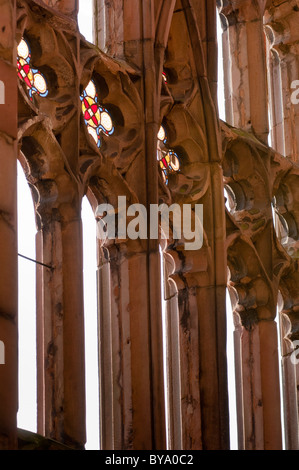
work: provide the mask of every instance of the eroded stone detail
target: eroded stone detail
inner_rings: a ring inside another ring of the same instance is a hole
[[[0,364],[0,384],[9,383],[9,396],[1,390],[0,413],[0,449],[17,447],[15,420],[17,405],[16,311],[17,269],[15,186],[17,152],[32,192],[37,225],[37,258],[44,264],[37,267],[38,405],[38,432],[73,449],[85,448],[84,334],[81,203],[86,194],[96,215],[97,205],[104,203],[117,207],[119,195],[125,197],[127,205],[142,203],[148,210],[150,204],[204,204],[203,247],[199,250],[184,250],[184,238],[177,240],[172,234],[159,240],[98,239],[98,273],[101,448],[106,449],[166,449],[166,432],[170,449],[228,449],[229,428],[226,367],[226,286],[230,293],[234,319],[239,449],[281,449],[281,430],[277,326],[278,311],[281,319],[283,373],[287,423],[287,448],[298,449],[297,372],[288,360],[299,337],[298,306],[299,211],[297,107],[290,101],[297,70],[298,2],[217,0],[223,28],[227,124],[219,122],[216,103],[216,0],[94,1],[94,20],[97,48],[80,36],[76,20],[77,0],[18,0],[14,19],[14,1],[0,1],[0,105],[9,101],[7,119],[0,118],[0,248],[0,262],[4,282],[0,284],[0,338],[5,344],[5,358],[10,367]],[[32,62],[46,80],[48,94],[31,100],[23,80],[17,80],[16,59],[11,52],[24,36],[32,46]],[[109,131],[101,133],[101,145],[90,137],[82,111],[81,96],[90,82],[95,84]],[[163,179],[157,159],[157,134],[162,125],[167,134],[167,145],[179,158],[179,165]],[[161,264],[159,246],[162,246],[166,329],[163,334],[161,299]],[[167,351],[167,388],[163,376],[163,342]],[[270,99],[270,121],[272,148],[268,145],[269,122],[268,95]],[[52,446],[52,441],[43,441],[41,445]],[[166,428],[165,402],[169,418]],[[18,93],[18,124],[16,115]]]

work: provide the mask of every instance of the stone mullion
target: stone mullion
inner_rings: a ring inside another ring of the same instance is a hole
[[[69,220],[65,217],[62,228],[62,243],[64,306],[63,316],[64,338],[64,441],[78,447],[84,446],[86,438],[85,407],[85,370],[84,337],[84,311],[83,288],[83,265],[82,242],[82,224],[79,215],[73,219]],[[77,209],[77,214],[80,214],[80,208],[78,204]]]
[[[285,436],[286,450],[299,450],[299,433],[298,414],[297,391],[297,380],[296,367],[291,361],[290,356],[294,348],[292,343],[287,337],[287,335],[291,325],[286,315],[280,313],[281,347],[282,374],[283,396],[284,418]]]
[[[63,418],[62,414],[63,404],[63,360],[63,331],[61,314],[63,307],[62,274],[61,264],[62,262],[61,229],[59,222],[54,222],[49,225],[47,230],[40,230],[36,237],[36,258],[54,269],[47,268],[37,264],[37,366],[37,387],[38,433],[47,437],[58,440],[62,439]],[[58,306],[61,311],[56,311]]]
[[[122,346],[123,364],[126,371],[130,363],[131,374],[124,374],[123,378],[124,402],[124,436],[126,448],[131,446],[135,449],[149,449],[154,448],[154,418],[152,412],[152,396],[151,355],[149,315],[148,308],[144,301],[144,294],[147,290],[147,257],[145,253],[139,253],[121,261],[121,278],[123,285],[120,297],[122,306]],[[132,404],[132,412],[129,405]],[[160,419],[164,419],[163,414]],[[134,306],[132,300],[134,298]]]
[[[243,329],[241,337],[241,342],[240,346],[241,350],[242,368],[242,383],[237,385],[242,386],[243,396],[243,441],[244,450],[264,450],[263,415],[263,411],[262,406],[263,400],[261,380],[260,353],[259,331],[257,325],[250,330]]]
[[[259,331],[261,358],[261,373],[263,400],[264,437],[264,446],[265,450],[280,450],[282,446],[281,417],[280,408],[280,385],[279,378],[278,355],[278,342],[277,325],[274,320],[266,321],[259,321]]]
[[[37,304],[39,309],[38,316],[38,352],[43,351],[43,356],[38,358],[38,362],[41,367],[38,378],[39,401],[38,408],[39,417],[38,421],[40,429],[45,435],[76,448],[82,448],[85,443],[85,387],[84,342],[83,295],[82,254],[82,229],[80,220],[71,220],[62,222],[50,222],[50,225],[44,226],[38,235],[39,256],[43,263],[53,268],[43,267],[43,275],[38,275]]]
[[[275,82],[275,76],[270,83],[274,92],[272,98],[274,102],[272,107],[278,108],[281,107],[281,120],[283,129],[283,133],[278,134],[276,139],[277,143],[276,149],[286,156],[290,156],[292,160],[297,161],[299,157],[299,144],[298,131],[299,127],[298,92],[299,69],[298,56],[298,12],[289,1],[283,4],[271,7],[266,11],[265,20],[266,30],[269,42],[269,49],[275,57],[275,67],[280,75],[280,83]],[[294,92],[294,99],[294,103],[291,99]]]
[[[0,450],[6,450],[17,449],[17,424],[16,420],[18,405],[18,275],[17,238],[17,147],[16,143],[17,133],[17,89],[16,62],[15,32],[16,14],[16,2],[12,0],[2,0],[1,7],[0,27],[1,31],[0,46],[0,79],[1,83],[0,114],[0,275],[1,279],[0,286],[0,340],[4,344],[5,364],[0,363]]]
[[[230,289],[235,330],[234,335],[235,372],[236,376],[236,402],[238,437],[238,450],[262,450],[264,447],[264,428],[262,404],[263,400],[261,376],[259,328],[257,324],[250,325],[246,329],[239,310],[239,302],[244,296],[241,286],[241,293],[237,296],[238,289]],[[245,314],[242,309],[242,314]]]
[[[232,118],[228,123],[234,126],[248,131],[252,130],[262,141],[267,142],[268,134],[267,76],[266,67],[266,53],[264,45],[263,16],[255,2],[246,1],[236,7],[232,1],[221,11],[228,21],[222,21],[224,28],[224,43],[230,46],[224,48],[224,63],[230,66],[224,68],[225,82],[230,89],[225,92],[226,98],[231,99],[231,104],[226,102],[227,119]],[[232,113],[229,112],[232,107]]]
[[[166,342],[166,374],[167,380],[166,391],[167,409],[166,414],[168,417],[168,425],[167,429],[168,437],[168,445],[170,450],[178,450],[183,449],[182,438],[181,383],[180,358],[179,329],[178,293],[174,283],[170,278],[171,272],[171,268],[169,264],[170,260],[168,256],[164,254],[163,259],[164,281],[165,334]]]
[[[163,44],[155,44],[155,30],[154,1],[146,0],[142,4],[142,61],[143,79],[144,125],[144,167],[146,182],[146,193],[145,198],[149,222],[150,205],[158,203],[157,136],[159,127],[160,103],[160,98],[164,52]],[[150,356],[150,374],[152,401],[151,407],[153,432],[153,447],[157,449],[164,449],[166,445],[165,406],[164,376],[163,369],[163,347],[161,297],[161,275],[159,245],[159,241],[150,237],[150,228],[148,222],[147,265],[148,301]],[[174,7],[173,2],[168,1],[170,13]]]
[[[131,336],[131,321],[129,313],[129,290],[130,281],[125,272],[123,277],[123,268],[120,254],[117,249],[110,252],[111,306],[111,337],[112,369],[112,403],[113,425],[113,448],[119,450],[134,448],[134,444],[131,433],[133,434],[133,410],[132,383],[132,365]]]
[[[157,150],[157,137],[159,126],[160,97],[162,76],[163,44],[155,44],[155,21],[154,0],[135,1],[124,3],[124,50],[127,61],[132,61],[140,69],[142,78],[138,86],[143,106],[144,118],[143,127],[142,178],[145,182],[144,188],[138,187],[137,192],[139,201],[145,205],[149,217],[150,205],[158,203],[158,171],[156,154]],[[148,318],[144,317],[144,323],[147,327],[149,355],[149,373],[148,392],[151,396],[149,409],[151,417],[151,443],[146,443],[153,449],[163,449],[166,445],[164,388],[163,365],[163,354],[160,265],[159,244],[158,240],[152,240],[149,235],[144,251],[146,255],[144,259],[144,267],[146,275],[146,281],[143,299],[143,311],[147,312]],[[167,2],[169,5],[170,15],[173,7],[173,2]],[[141,436],[145,432],[140,428]],[[134,383],[132,379],[132,387],[134,390]],[[136,361],[137,371],[139,366]],[[139,346],[143,349],[141,342]]]
[[[0,290],[0,341],[4,342],[5,356],[5,364],[0,364],[0,450],[16,449],[16,417],[18,405],[18,317],[18,277],[17,238],[17,199],[16,195],[17,189],[17,149],[15,141],[2,134],[0,129],[0,193],[1,197],[0,210],[0,271],[1,275]]]
[[[237,427],[238,445],[238,450],[244,450],[244,441],[243,418],[243,399],[242,376],[242,353],[241,349],[242,327],[239,315],[233,311],[232,313],[234,320],[233,344],[234,350],[234,362],[235,378],[236,400]]]
[[[180,365],[181,375],[180,379],[181,387],[181,404],[182,436],[182,449],[203,449],[203,426],[200,379],[201,368],[200,367],[200,346],[199,331],[198,309],[195,292],[188,289],[179,290],[178,298],[179,318],[179,337]]]
[[[100,312],[100,337],[102,342],[100,359],[101,377],[101,390],[102,404],[105,408],[101,409],[101,418],[104,434],[102,441],[103,445],[118,450],[134,450],[151,449],[153,445],[153,428],[152,415],[149,411],[151,407],[151,380],[150,369],[151,359],[150,355],[148,310],[144,300],[147,289],[147,257],[145,251],[138,252],[128,251],[124,244],[117,247],[109,248],[109,259],[107,267],[101,267],[110,271],[101,274],[102,280],[100,286],[99,298],[106,293],[106,300],[101,301]],[[112,422],[106,420],[110,412]],[[108,302],[109,292],[111,300]],[[111,375],[108,373],[111,366]],[[111,285],[108,289],[107,282]],[[110,398],[106,393],[111,393]]]
[[[217,133],[212,120],[213,116],[207,96],[205,94],[205,108],[210,119],[208,131],[211,137],[208,141],[210,162],[204,165],[210,167],[204,179],[208,179],[207,188],[202,199],[195,202],[203,204],[203,224],[205,243],[201,249],[195,252],[189,251],[180,246],[174,253],[170,252],[174,259],[176,266],[172,277],[177,285],[178,291],[180,358],[181,383],[182,445],[184,449],[225,449],[229,448],[227,385],[225,301],[227,271],[226,260],[222,171],[218,162]],[[202,80],[203,90],[206,84]],[[176,202],[175,196],[172,202]]]
[[[238,333],[235,337],[235,348],[237,364],[237,391],[240,387],[242,395],[238,392],[237,398],[238,424],[244,423],[239,428],[239,436],[243,441],[241,448],[245,450],[280,450],[282,446],[280,381],[279,372],[278,341],[278,332],[275,320],[276,314],[276,303],[271,300],[273,295],[272,288],[265,287],[269,280],[265,279],[261,286],[257,285],[263,278],[263,274],[258,274],[259,282],[250,281],[250,271],[248,270],[243,282],[232,283],[233,290],[239,294],[232,297],[234,314],[236,318],[240,317],[240,327],[237,322]],[[235,272],[231,269],[232,277],[237,279],[240,271]],[[229,255],[229,261],[233,260],[235,255]],[[241,261],[248,266],[247,260]],[[250,259],[254,255],[250,254]]]
[[[130,332],[131,344],[127,348],[135,351],[123,357],[123,366],[117,364],[117,354],[112,352],[116,370],[120,367],[123,380],[130,380],[124,383],[122,392],[125,402],[122,414],[117,406],[118,417],[114,422],[119,426],[118,439],[123,439],[122,446],[135,448],[140,444],[142,448],[163,449],[166,445],[163,363],[163,351],[159,241],[149,239],[143,245],[140,254],[136,254],[126,241],[126,254],[121,253],[117,255],[117,263],[111,258],[111,283],[118,282],[122,285],[127,285],[130,296],[127,300],[123,289],[121,298],[112,304],[111,308],[112,334],[115,338],[115,344],[112,336],[113,349],[126,332]],[[134,83],[141,99],[143,119],[141,137],[142,145],[138,165],[138,180],[128,182],[139,202],[145,206],[149,214],[150,204],[158,204],[157,136],[160,124],[160,100],[162,76],[162,65],[170,21],[174,5],[174,0],[163,2],[157,27],[155,23],[155,2],[151,0],[123,2],[116,0],[112,7],[97,0],[96,36],[98,41],[105,45],[105,50],[110,54],[125,60],[139,71],[141,78]],[[142,279],[142,300],[132,288],[134,282],[131,272],[131,266],[136,266],[136,279]],[[106,32],[102,34],[103,23],[98,10],[105,11],[104,20]],[[128,300],[132,318],[127,317],[127,311],[122,307]],[[149,368],[142,371],[140,361],[142,355]],[[113,376],[113,387],[119,388],[117,371]],[[140,378],[146,370],[148,375],[141,387]],[[133,426],[132,437],[128,433],[130,420]],[[135,301],[139,306],[139,315],[135,309]],[[133,411],[128,410],[131,400]],[[145,400],[149,400],[148,405],[141,404]],[[140,331],[135,328],[139,323]],[[126,350],[125,341],[122,346]]]
[[[206,236],[209,241],[209,247],[204,246],[197,252],[187,251],[181,248],[175,257],[176,261],[175,273],[172,279],[176,282],[178,289],[180,360],[181,381],[182,444],[184,449],[227,449],[229,445],[229,436],[227,388],[226,333],[225,302],[226,296],[226,264],[224,230],[220,230],[224,223],[224,207],[219,203],[217,208],[217,202],[223,202],[223,192],[220,166],[216,163],[210,163],[211,184],[201,203],[203,204],[203,225]]]
[[[171,450],[178,450],[183,449],[182,440],[182,422],[181,399],[181,387],[180,356],[179,333],[178,298],[177,294],[166,299],[165,306],[167,345],[166,362],[167,378],[167,404],[168,408],[167,412],[168,418],[168,445]]]
[[[272,50],[277,57],[277,62],[278,72],[280,75],[280,83],[273,83],[273,88],[275,92],[274,100],[277,107],[281,106],[281,118],[283,130],[278,141],[282,144],[281,153],[285,156],[290,156],[294,161],[298,161],[299,149],[299,141],[297,136],[299,125],[299,114],[297,110],[298,106],[294,103],[292,103],[292,95],[295,90],[291,88],[292,83],[299,80],[299,65],[296,52],[294,53],[295,46],[289,48],[293,52],[286,53],[285,49],[287,45],[275,45]],[[279,97],[281,97],[281,104],[279,101]]]
[[[99,302],[99,331],[100,339],[99,343],[100,349],[99,353],[100,385],[100,416],[101,438],[101,448],[105,450],[123,450],[132,446],[132,442],[129,441],[132,418],[131,354],[130,339],[130,317],[123,318],[123,308],[122,303],[125,299],[121,298],[121,289],[124,288],[124,296],[126,288],[123,284],[129,279],[121,279],[121,269],[119,263],[119,255],[116,247],[98,248],[101,253],[99,271],[99,290],[98,294]],[[123,351],[123,327],[126,331],[127,343]],[[125,443],[125,434],[128,438]],[[124,309],[128,308],[128,304]]]
[[[179,313],[179,338],[181,398],[182,438],[182,449],[202,449],[207,450],[228,448],[228,417],[227,410],[222,407],[227,407],[227,382],[222,380],[226,375],[226,367],[225,350],[218,354],[222,344],[218,344],[218,328],[217,307],[215,301],[217,288],[213,286],[197,286],[179,289],[178,299]],[[222,324],[222,334],[225,334],[225,329]],[[217,372],[221,366],[222,370]],[[225,286],[222,290],[225,292]]]
[[[269,79],[270,104],[271,122],[271,134],[272,144],[271,146],[283,155],[285,154],[284,127],[283,109],[282,94],[282,80],[280,66],[280,62],[279,55],[275,49],[269,49],[269,59],[268,57],[269,69],[268,73]]]
[[[114,410],[112,405],[113,401],[112,358],[111,305],[112,299],[111,292],[110,269],[109,252],[105,248],[105,256],[100,247],[98,247],[99,258],[97,274],[98,292],[98,310],[99,346],[99,372],[100,416],[100,430],[101,450],[114,450],[113,434]]]
[[[280,450],[282,446],[280,406],[280,392],[278,358],[278,347],[277,326],[275,320],[261,320],[248,327],[242,326],[242,332],[240,339],[242,375],[243,429],[244,450]]]
[[[284,144],[285,148],[284,155],[291,156],[294,161],[298,161],[299,157],[299,116],[298,105],[292,102],[292,95],[295,90],[291,88],[292,82],[297,83],[296,88],[298,90],[299,70],[298,50],[299,51],[298,45],[294,45],[290,48],[291,52],[285,56],[285,53],[280,53],[280,63],[282,78],[282,83],[285,84],[282,89],[284,116]]]
[[[222,34],[223,59],[223,76],[224,88],[225,110],[225,118],[226,122],[230,123],[234,122],[233,111],[233,99],[232,95],[233,91],[231,83],[231,75],[229,72],[231,69],[231,64],[232,60],[230,56],[230,30],[224,22],[224,28]],[[220,20],[227,22],[223,14]]]
[[[112,57],[123,58],[124,54],[123,46],[124,26],[122,21],[123,11],[123,0],[114,0],[108,3],[103,0],[94,0],[93,6],[94,16],[93,24],[94,28],[94,43],[103,51]]]

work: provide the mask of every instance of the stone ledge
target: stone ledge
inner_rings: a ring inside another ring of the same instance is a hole
[[[23,429],[18,429],[18,450],[75,450],[71,448],[54,440],[46,438],[42,436]]]

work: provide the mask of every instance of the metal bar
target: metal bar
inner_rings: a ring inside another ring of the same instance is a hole
[[[18,253],[18,256],[30,261],[47,268],[53,270],[55,269],[51,266],[50,266],[38,261],[31,258],[30,258]]]

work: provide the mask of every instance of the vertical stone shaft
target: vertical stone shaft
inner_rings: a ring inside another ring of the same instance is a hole
[[[234,328],[233,338],[234,356],[235,379],[236,393],[236,403],[237,425],[237,429],[234,431],[238,433],[237,434],[238,450],[244,450],[243,408],[243,390],[240,385],[242,382],[242,350],[241,346],[242,328],[239,315],[233,312]]]
[[[210,181],[213,181],[203,201],[204,209],[204,225],[206,237],[210,240],[211,248],[203,246],[199,252],[186,251],[181,246],[179,251],[171,251],[170,253],[175,261],[174,273],[170,276],[176,283],[178,290],[178,313],[179,317],[178,330],[179,337],[180,389],[180,396],[177,391],[171,399],[180,400],[181,418],[182,426],[182,449],[200,450],[229,449],[226,348],[225,294],[226,284],[225,253],[225,244],[221,236],[223,232],[218,226],[224,222],[220,210],[216,218],[217,212],[211,201],[217,205],[217,200],[221,198],[221,172],[217,164],[211,163],[210,165]],[[175,340],[173,332],[170,341]],[[175,367],[173,374],[178,373]]]
[[[264,446],[265,450],[280,450],[282,446],[281,416],[280,411],[280,390],[279,379],[278,356],[278,348],[277,325],[275,321],[261,321],[259,324],[259,331],[261,354],[261,369],[262,381],[263,403],[264,435]]]
[[[199,282],[198,285],[179,290],[179,314],[180,322],[179,326],[180,350],[182,428],[183,449],[202,449],[206,450],[225,449],[229,448],[227,397],[227,389],[225,335],[225,307],[221,308],[221,300],[225,294],[225,287],[212,287]]]
[[[123,19],[123,0],[114,0],[110,2],[106,2],[105,0],[94,0],[94,17],[93,21],[94,29],[94,40],[96,45],[102,50],[114,58],[114,56],[124,58],[123,41],[124,28]]]
[[[144,300],[147,289],[147,253],[143,250],[134,252],[131,247],[122,245],[104,250],[105,258],[100,259],[99,276],[100,297],[99,312],[100,344],[100,384],[102,444],[102,449],[127,449],[143,450],[153,448],[155,444],[152,408],[151,367],[150,322],[147,304]],[[164,415],[161,419],[164,424]]]
[[[47,436],[76,448],[83,448],[85,441],[85,391],[84,336],[82,260],[82,233],[81,222],[79,218],[59,222],[53,222],[41,228],[37,235],[37,256],[45,264],[53,268],[38,267],[37,283],[37,298],[38,364],[38,431]]]
[[[298,41],[299,39],[298,26],[299,13],[291,2],[286,2],[277,6],[272,6],[266,13],[265,17],[266,31],[268,39],[269,57],[269,81],[271,101],[271,122],[272,144],[274,148],[284,155],[291,157],[293,161],[298,161],[299,157],[299,81]]]
[[[45,149],[46,158],[52,171],[43,181],[43,174],[38,174],[37,188],[40,194],[40,199],[37,208],[41,221],[37,237],[37,258],[52,268],[38,267],[37,283],[38,379],[38,432],[77,449],[83,448],[86,440],[85,400],[84,316],[81,202],[78,185],[69,174],[77,170],[79,155],[79,127],[81,111],[80,102],[79,76],[75,68],[75,78],[72,84],[72,90],[74,115],[62,128],[59,136],[60,156],[55,155],[56,149]],[[74,24],[78,9],[78,0],[60,0],[47,3],[69,17],[70,24]],[[80,58],[80,45],[75,32],[73,43],[77,64]],[[67,170],[55,166],[62,154],[69,165]],[[50,199],[47,191],[54,191]]]
[[[273,48],[268,47],[269,54],[268,57],[268,79],[269,85],[270,107],[270,126],[271,146],[284,156],[286,151],[285,146],[284,131],[285,133],[284,124],[284,112],[282,96],[282,80],[280,68],[280,61],[278,52]]]
[[[269,322],[261,321],[259,324],[254,326],[251,331],[243,330],[242,340],[243,382],[244,444],[245,450],[280,450],[282,446],[281,435],[280,398],[277,341],[277,334],[276,323],[273,321]]]
[[[182,449],[225,449],[229,448],[227,395],[225,313],[226,263],[222,171],[220,165],[220,154],[218,125],[213,98],[213,84],[209,80],[214,76],[212,67],[207,62],[201,38],[202,33],[199,19],[198,2],[183,0],[182,5],[181,21],[186,21],[194,60],[196,81],[199,91],[199,99],[205,114],[205,122],[196,122],[202,128],[207,148],[204,164],[206,187],[199,199],[192,197],[192,203],[203,204],[203,214],[204,245],[199,251],[189,251],[180,245],[175,250],[171,243],[168,251],[175,261],[174,273],[170,276],[177,285],[178,294],[180,380],[180,394],[173,395],[173,399],[181,398]],[[214,13],[206,9],[211,24],[215,18]],[[216,24],[213,29],[209,30],[210,37],[214,37]],[[192,114],[192,104],[187,110]],[[175,28],[171,32],[174,36],[177,32]],[[174,195],[173,202],[177,202]],[[209,65],[211,69],[207,72]]]
[[[162,76],[162,67],[164,56],[164,50],[156,57],[155,50],[155,29],[154,4],[153,0],[142,1],[142,20],[143,24],[142,31],[143,53],[143,74],[145,121],[145,169],[147,188],[146,203],[149,222],[150,206],[158,203],[158,186],[157,149],[157,136],[159,127],[160,95]],[[163,352],[161,297],[161,274],[159,247],[159,240],[151,239],[150,234],[150,225],[148,222],[148,239],[147,252],[148,274],[148,287],[150,342],[150,374],[152,399],[153,441],[154,448],[161,449],[165,448],[166,444],[165,406],[164,395]],[[172,2],[168,1],[169,7]]]
[[[296,365],[292,363],[290,356],[294,349],[294,345],[288,338],[288,332],[291,331],[291,326],[288,317],[282,313],[280,313],[281,348],[282,358],[281,357],[282,365],[282,375],[283,397],[284,417],[285,439],[285,444],[286,450],[299,450],[299,431],[298,414],[297,391]]]
[[[176,294],[166,298],[165,313],[166,317],[165,324],[165,329],[167,337],[166,363],[167,381],[168,425],[168,441],[169,449],[176,450],[184,449],[182,442],[182,411],[181,376],[180,354],[179,333],[179,323],[178,300],[178,295]]]
[[[98,296],[98,318],[99,340],[98,344],[99,350],[99,378],[100,400],[100,449],[114,449],[114,428],[113,385],[112,376],[113,372],[112,363],[112,336],[111,313],[112,293],[110,275],[109,251],[106,249],[102,251],[98,246],[98,265],[97,274]]]
[[[207,68],[207,75],[213,100],[216,106],[217,100],[217,78],[218,74],[217,57],[217,31],[215,26],[216,22],[216,16],[217,12],[216,7],[216,0],[192,0],[192,3],[200,31],[203,48],[203,53]]]
[[[269,129],[268,122],[266,52],[263,25],[263,12],[257,2],[247,1],[237,3],[233,0],[222,10],[225,20],[222,16],[222,24],[224,28],[223,35],[224,70],[225,80],[228,87],[226,91],[226,119],[229,124],[242,129],[253,132],[263,142],[267,143]]]
[[[18,404],[18,333],[17,329],[18,291],[17,256],[17,147],[16,143],[17,133],[17,86],[16,63],[15,31],[16,17],[16,5],[14,0],[3,0],[1,4],[0,29],[0,76],[2,95],[0,101],[0,212],[0,340],[4,346],[5,364],[0,363],[0,450],[12,450],[17,448],[17,429],[16,419]]]
[[[113,427],[105,420],[108,434],[104,439],[107,446],[112,439],[114,448],[164,449],[166,445],[163,364],[163,351],[159,241],[149,240],[136,248],[128,242],[126,247],[119,245],[116,251],[109,249],[111,291],[113,300],[109,306],[107,302],[101,308],[110,310],[111,323],[110,328],[112,347],[111,353],[112,373],[112,385],[102,383],[102,397],[105,389],[113,389]],[[106,33],[103,37],[103,24],[97,20],[99,39],[109,53],[125,59],[139,70],[141,78],[136,83],[144,108],[144,114],[142,158],[138,164],[139,180],[134,182],[133,187],[140,203],[144,204],[149,214],[150,205],[158,203],[157,137],[159,127],[160,97],[162,74],[162,62],[164,55],[165,44],[159,38],[167,34],[167,27],[160,27],[157,44],[155,44],[155,6],[152,0],[141,1],[134,0],[123,3],[122,13],[116,17],[112,15],[109,5],[104,5]],[[169,20],[174,4],[173,0],[164,2],[161,15],[169,29]],[[102,358],[108,355],[108,346],[101,346]],[[103,3],[97,1],[96,5],[103,11]],[[105,373],[104,381],[111,380]],[[105,406],[110,406],[105,395]],[[100,319],[104,318],[105,313],[100,312]],[[102,410],[104,419],[107,411]],[[118,1],[113,2],[118,9]]]

